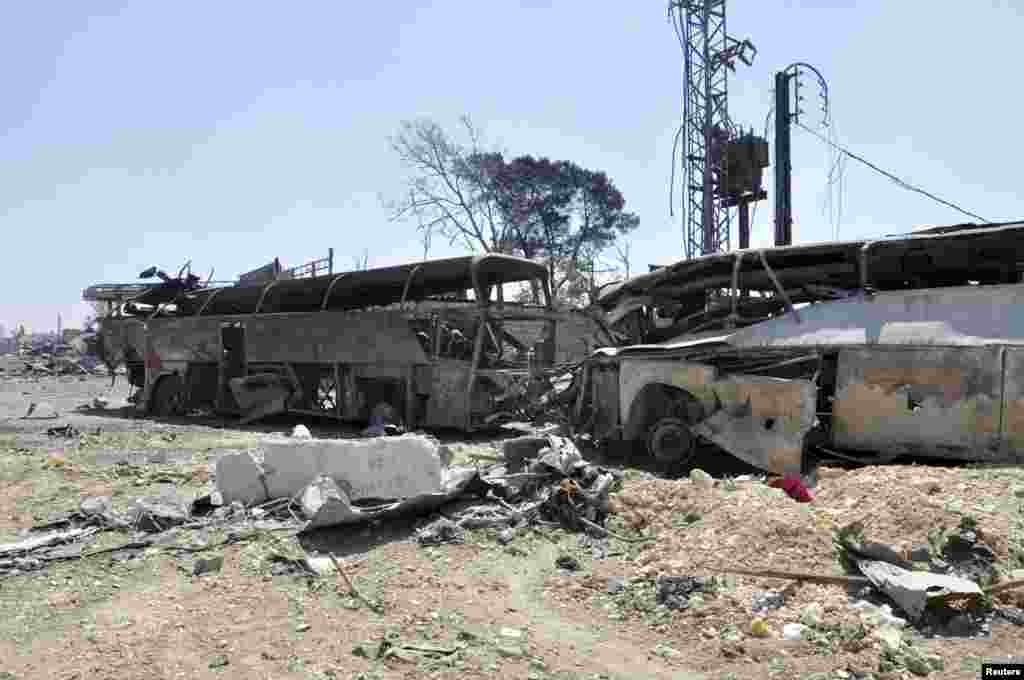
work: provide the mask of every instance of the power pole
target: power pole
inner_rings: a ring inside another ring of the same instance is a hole
[[[792,240],[791,165],[791,124],[790,101],[790,81],[793,76],[783,71],[775,74],[775,161],[774,165],[775,187],[775,237],[774,242],[776,246],[790,245]]]
[[[737,59],[750,66],[757,51],[749,40],[738,41],[726,33],[726,0],[669,0],[669,15],[684,50],[684,116],[680,131],[683,142],[684,249],[687,258],[729,250],[731,217],[729,208],[722,204],[723,190],[727,183],[726,148],[734,136],[734,125],[728,115],[728,72],[734,70]]]
[[[800,79],[805,70],[812,72],[817,80],[820,92],[822,117],[821,123],[824,128],[830,123],[828,84],[821,73],[813,66],[804,62],[795,62],[782,71],[776,73],[775,82],[775,246],[791,245],[792,241],[792,204],[791,181],[792,166],[791,143],[791,125],[795,120],[799,125],[799,116],[804,113],[801,107],[803,98],[800,94],[801,83]],[[792,93],[790,87],[791,81],[794,85]],[[795,103],[792,107],[791,100]]]

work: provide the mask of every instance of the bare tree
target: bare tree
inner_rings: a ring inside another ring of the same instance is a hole
[[[440,232],[452,243],[460,241],[471,251],[499,252],[509,239],[492,180],[494,173],[488,171],[489,164],[502,163],[501,155],[482,151],[480,133],[467,116],[460,120],[470,141],[466,146],[450,138],[437,123],[429,120],[403,121],[400,133],[390,140],[392,147],[410,173],[407,198],[392,204],[392,221],[415,216],[419,219],[419,230],[429,233]]]

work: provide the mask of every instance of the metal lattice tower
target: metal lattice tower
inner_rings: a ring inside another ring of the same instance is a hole
[[[726,143],[736,134],[728,113],[728,74],[737,58],[749,65],[754,55],[747,56],[746,51],[757,52],[749,41],[739,42],[726,34],[726,0],[670,0],[669,15],[683,44],[684,56],[684,106],[682,162],[683,166],[684,248],[687,257],[729,250],[731,215],[729,208],[722,206],[716,188],[725,185],[725,166],[722,162]]]

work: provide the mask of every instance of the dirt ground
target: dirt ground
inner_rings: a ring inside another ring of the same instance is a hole
[[[580,536],[553,529],[520,532],[509,545],[500,545],[493,530],[470,531],[465,544],[420,547],[413,538],[416,521],[320,532],[299,538],[272,534],[178,557],[155,546],[51,563],[44,570],[0,577],[0,679],[343,678],[715,679],[798,678],[912,677],[905,667],[879,673],[880,644],[872,634],[783,640],[783,625],[797,622],[811,605],[822,613],[821,632],[859,621],[844,587],[796,584],[776,579],[724,575],[730,567],[841,574],[831,543],[836,528],[859,518],[869,538],[901,548],[917,547],[966,516],[974,519],[1006,575],[1024,567],[1024,473],[1018,468],[903,466],[853,469],[823,468],[813,503],[799,504],[756,480],[722,481],[706,491],[687,480],[664,480],[628,467],[609,527],[621,535],[652,538],[646,542],[610,541],[607,556],[596,555]],[[114,389],[104,378],[0,379],[0,543],[17,540],[19,531],[77,507],[83,496],[108,495],[121,508],[133,497],[168,491],[194,497],[208,489],[217,457],[255,446],[259,432],[291,430],[293,419],[243,429],[214,421],[155,422],[116,408],[128,393],[122,376]],[[979,637],[926,639],[905,630],[914,648],[942,658],[941,678],[976,678],[983,659],[1024,652],[1024,628],[994,621]],[[274,571],[274,557],[299,555],[334,552],[362,594],[377,608],[355,599],[334,575],[316,577]],[[715,577],[715,586],[680,612],[655,606],[653,580],[658,574]],[[767,591],[784,592],[785,605],[767,612],[753,612],[754,596]],[[494,451],[495,437],[454,442],[457,455]],[[218,573],[190,576],[195,558],[224,556]],[[315,436],[351,436],[352,432],[336,425],[306,422]],[[48,437],[45,429],[68,423],[85,434],[75,439]],[[117,545],[129,538],[125,532],[103,532],[89,548]],[[1019,590],[996,597],[998,606],[1022,606]],[[576,572],[557,568],[555,560],[571,555],[580,565]],[[109,399],[108,409],[74,410],[100,396]],[[56,411],[56,419],[22,419],[32,402],[43,416]],[[750,624],[761,616],[767,628],[755,636]]]

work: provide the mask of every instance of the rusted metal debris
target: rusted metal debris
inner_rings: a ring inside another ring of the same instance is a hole
[[[807,452],[831,453],[868,463],[905,455],[994,462],[1024,462],[1024,329],[1020,306],[1024,296],[1024,222],[1005,225],[939,230],[892,239],[817,244],[709,255],[662,268],[608,290],[599,301],[609,327],[629,344],[597,350],[574,379],[574,422],[578,430],[600,443],[637,442],[663,462],[683,464],[716,450],[776,474],[798,473],[806,466]]]

